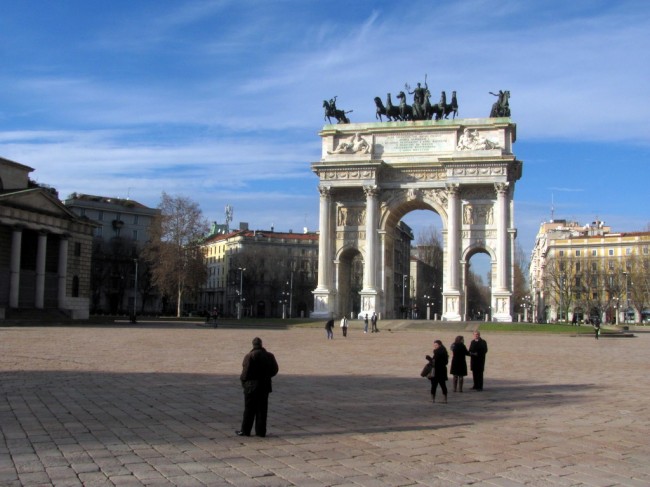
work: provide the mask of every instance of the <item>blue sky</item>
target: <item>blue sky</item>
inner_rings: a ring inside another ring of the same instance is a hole
[[[617,0],[527,1],[518,0],[376,1],[250,1],[68,0],[64,2],[0,0],[0,156],[34,167],[33,179],[57,188],[62,198],[73,192],[132,198],[151,206],[158,205],[162,191],[188,196],[199,203],[207,219],[223,222],[225,204],[234,207],[234,222],[247,221],[252,228],[301,231],[318,229],[318,182],[309,165],[320,157],[319,131],[323,125],[322,100],[337,95],[339,107],[352,111],[352,122],[374,122],[374,98],[426,79],[432,92],[457,90],[461,117],[487,117],[494,98],[487,92],[510,89],[512,117],[518,131],[514,152],[525,165],[515,192],[515,215],[519,244],[528,255],[540,223],[551,218],[551,202],[556,217],[587,223],[599,218],[618,231],[639,231],[649,226],[650,138],[650,2]],[[441,223],[437,214],[415,211],[404,218],[416,229]]]

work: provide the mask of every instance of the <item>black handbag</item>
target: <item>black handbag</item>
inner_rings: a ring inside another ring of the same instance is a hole
[[[433,364],[429,362],[424,366],[424,367],[421,372],[421,377],[427,378],[429,379],[433,377],[434,370],[433,368]]]

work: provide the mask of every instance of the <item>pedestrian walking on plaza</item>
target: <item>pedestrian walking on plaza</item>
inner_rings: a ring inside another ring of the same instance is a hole
[[[479,391],[483,391],[483,379],[485,364],[485,360],[488,349],[487,342],[481,338],[480,332],[478,330],[474,332],[474,338],[470,344],[469,351],[470,357],[470,365],[473,377],[473,385],[472,389]]]
[[[594,322],[594,326],[595,338],[598,341],[601,330],[600,324],[599,320],[595,320]]]
[[[371,331],[372,333],[379,332],[377,325],[378,316],[377,316],[376,312],[373,312],[371,319],[371,324],[372,328]]]
[[[340,322],[340,326],[342,330],[343,337],[347,337],[348,323],[348,321],[344,314]]]
[[[369,315],[365,314],[364,321],[364,333],[367,333],[368,329],[368,316]]]
[[[333,334],[334,320],[330,319],[326,322],[325,326],[327,338],[328,340],[334,338]]]
[[[277,362],[273,354],[267,351],[262,345],[262,340],[257,337],[252,340],[253,349],[243,358],[242,371],[240,378],[244,392],[244,410],[241,429],[235,432],[239,436],[250,436],[253,425],[255,425],[255,434],[260,437],[266,437],[267,427],[268,397],[272,390],[272,377],[276,376],[279,370]]]
[[[464,337],[459,335],[456,338],[454,342],[450,347],[452,354],[450,372],[453,377],[453,392],[463,392],[463,386],[464,378],[468,373],[466,358],[470,353],[464,343]]]
[[[436,391],[439,384],[443,395],[443,403],[447,403],[447,394],[448,392],[446,382],[448,380],[447,371],[447,366],[449,359],[448,352],[440,340],[435,340],[433,346],[433,351],[432,356],[427,355],[426,358],[433,366],[433,375],[430,379],[431,383],[431,392],[432,400],[435,404]]]

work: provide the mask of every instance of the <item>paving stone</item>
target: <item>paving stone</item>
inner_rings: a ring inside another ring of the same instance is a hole
[[[448,404],[431,404],[427,381],[417,377],[434,337],[449,345],[464,325],[432,323],[429,331],[401,329],[398,323],[386,326],[383,334],[362,335],[352,329],[349,339],[326,342],[319,329],[206,329],[182,323],[162,326],[152,324],[133,327],[1,327],[4,353],[0,354],[0,485],[210,485],[267,487],[488,485],[565,486],[650,485],[650,448],[646,439],[650,426],[650,385],[648,380],[650,334],[640,333],[635,339],[594,341],[571,336],[483,332],[489,346],[484,393],[470,392],[471,378],[466,379],[467,393],[450,393]],[[241,420],[243,399],[238,379],[242,358],[257,334],[276,355],[281,367],[270,398],[268,438],[242,438],[233,435]],[[603,357],[625,357],[613,367],[603,367]]]

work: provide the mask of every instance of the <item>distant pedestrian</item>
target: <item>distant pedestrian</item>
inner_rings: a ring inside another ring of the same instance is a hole
[[[474,338],[470,344],[469,351],[470,357],[470,365],[473,377],[473,385],[472,389],[479,391],[483,391],[483,379],[485,364],[485,360],[488,349],[487,342],[481,338],[480,332],[478,330],[474,332]]]
[[[460,335],[456,337],[454,342],[450,347],[452,354],[450,372],[453,377],[453,392],[463,392],[463,387],[464,377],[467,376],[468,372],[466,360],[466,356],[469,356],[469,352],[464,342],[464,337]]]
[[[598,341],[601,330],[601,327],[599,321],[595,320],[594,322],[594,326],[595,338]]]
[[[364,333],[367,333],[368,329],[368,325],[369,323],[368,319],[368,315],[366,314],[365,313],[364,322]]]
[[[342,330],[343,337],[347,337],[348,323],[347,317],[343,316],[340,322],[340,326]]]
[[[250,436],[254,422],[256,436],[265,437],[267,429],[268,396],[272,391],[272,379],[278,372],[278,365],[274,355],[263,348],[261,339],[257,337],[252,340],[253,349],[244,357],[240,379],[244,392],[245,403],[241,429],[235,432],[239,436]]]
[[[372,325],[371,331],[372,333],[379,332],[377,325],[378,316],[377,316],[376,312],[373,312],[371,319],[371,327]]]
[[[327,338],[328,340],[334,338],[333,334],[334,320],[330,319],[326,322],[325,326]]]
[[[435,404],[436,391],[439,384],[443,395],[443,403],[447,403],[447,394],[448,392],[446,382],[448,380],[447,371],[447,366],[449,359],[448,352],[440,340],[435,340],[433,346],[433,351],[432,356],[427,355],[426,358],[433,366],[433,374],[430,379],[431,383],[431,392],[432,400]]]

